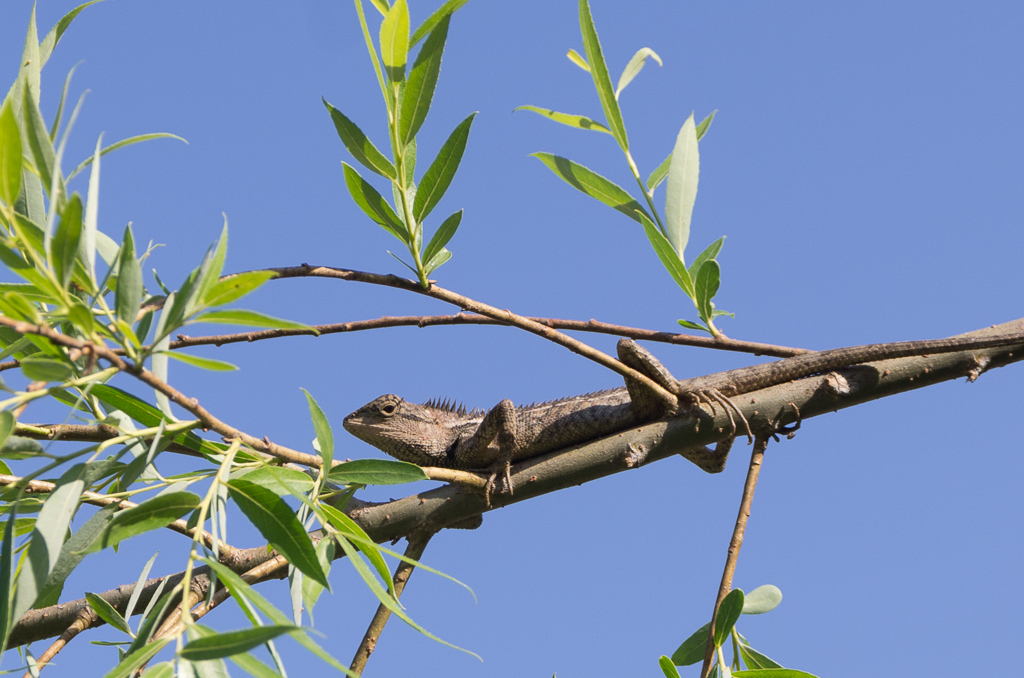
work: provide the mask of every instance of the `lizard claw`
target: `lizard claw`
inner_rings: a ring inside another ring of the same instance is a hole
[[[511,478],[511,464],[508,460],[503,463],[499,463],[489,476],[484,489],[487,507],[491,508],[491,496],[501,494],[507,491],[509,495],[513,495],[513,484]],[[502,479],[502,487],[498,489],[498,481],[499,475]]]

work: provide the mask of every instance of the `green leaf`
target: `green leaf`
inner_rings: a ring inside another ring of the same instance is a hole
[[[451,252],[445,248],[442,248],[430,258],[425,260],[424,265],[425,272],[428,276],[434,271],[453,257]]]
[[[363,133],[359,127],[339,110],[322,98],[322,100],[330,115],[340,139],[355,159],[368,169],[393,181],[398,177],[394,165],[381,153],[367,136]]]
[[[122,659],[116,667],[104,675],[104,678],[127,678],[139,668],[146,664],[174,638],[169,636],[154,641],[138,649],[131,652]]]
[[[332,429],[326,416],[314,398],[304,387],[302,390],[306,397],[323,464],[326,469],[331,469],[334,451],[334,441]]]
[[[773,585],[762,585],[745,595],[742,614],[749,615],[763,614],[776,608],[782,602],[782,593],[780,589]]]
[[[653,194],[654,189],[665,179],[668,173],[672,157],[671,153],[665,159],[650,175],[646,183],[649,193]],[[699,142],[707,131],[717,111],[712,111],[696,128],[696,137]]]
[[[145,670],[142,675],[142,678],[174,678],[175,673],[174,662],[167,661],[150,667]]]
[[[688,637],[673,654],[671,658],[672,663],[677,666],[685,666],[694,664],[703,661],[710,625],[708,622]]]
[[[404,79],[409,47],[410,18],[405,0],[396,0],[385,16],[380,28],[379,39],[382,59],[390,81],[394,83],[400,82]]]
[[[744,595],[742,589],[734,589],[725,597],[720,605],[714,631],[715,642],[716,646],[721,647],[726,641],[741,613],[743,607]]]
[[[641,204],[618,185],[584,166],[563,157],[544,152],[532,153],[558,176],[575,188],[637,221],[641,221],[640,214],[647,215]]]
[[[47,607],[58,603],[66,579],[85,557],[86,550],[107,526],[118,508],[115,503],[100,509],[73,534],[64,545],[56,562],[50,573],[35,602],[35,606],[39,608]]]
[[[452,14],[468,2],[468,0],[448,0],[424,21],[414,32],[410,40],[410,47],[415,45],[426,36],[433,31],[434,27],[443,20],[448,18]]]
[[[413,140],[428,114],[441,66],[444,47],[450,20],[450,14],[443,17],[432,31],[419,52],[410,71],[402,97],[400,109],[398,139],[400,145],[404,147]]]
[[[278,276],[273,271],[249,271],[229,276],[219,280],[212,285],[203,302],[204,306],[211,308],[228,304],[233,302],[256,290],[269,280]]]
[[[662,670],[666,678],[680,678],[680,675],[673,664],[670,658],[663,655],[659,658],[659,666]]]
[[[17,565],[13,552],[16,528],[16,512],[12,507],[9,518],[4,524],[4,529],[0,549],[0,651],[6,649],[10,633],[17,619],[12,618],[13,604],[12,598],[13,578]]]
[[[195,281],[191,291],[191,300],[185,304],[186,314],[191,314],[193,310],[207,305],[206,300],[219,280],[226,257],[228,242],[228,228],[227,219],[225,214],[221,235],[219,239],[205,257],[194,277],[190,279]],[[182,299],[187,295],[182,294]]]
[[[622,116],[611,83],[608,71],[591,13],[588,0],[579,0],[579,18],[584,47],[592,78],[603,108],[609,129],[624,151],[628,150],[628,140]]]
[[[421,181],[414,200],[413,215],[418,223],[423,221],[445,194],[458,168],[465,150],[471,126],[476,114],[475,112],[466,117],[452,132],[442,146],[434,160],[428,168]]]
[[[30,356],[21,360],[21,368],[26,377],[33,381],[46,382],[60,382],[71,378],[74,373],[71,367],[65,362],[50,358]]]
[[[573,49],[569,49],[567,53],[569,60],[586,72],[590,74],[590,68],[583,56]]]
[[[131,635],[131,630],[128,624],[122,615],[108,602],[105,599],[94,593],[86,592],[85,596],[88,604],[101,619],[124,633]]]
[[[285,625],[290,622],[285,615],[252,587],[248,584],[237,574],[222,564],[209,558],[201,557],[201,559],[215,571],[219,579],[236,599],[248,600],[274,623],[280,625]],[[302,631],[293,635],[296,641],[311,652],[335,668],[349,676],[358,678],[354,673],[335,659],[312,640],[306,632]]]
[[[677,320],[678,324],[685,328],[693,330],[701,331],[706,332],[710,332],[709,328],[703,325],[687,320],[679,319],[681,320]]]
[[[677,283],[690,298],[694,298],[694,286],[689,273],[685,265],[668,240],[644,214],[641,220],[646,234],[659,259],[665,268]]]
[[[310,490],[313,485],[313,479],[305,473],[296,469],[292,469],[274,466],[262,466],[239,476],[247,481],[268,489],[280,496],[295,495],[301,496]]]
[[[71,23],[77,16],[82,11],[87,7],[100,1],[101,0],[92,0],[76,7],[64,15],[48,33],[40,44],[39,49],[40,69],[45,65],[59,41]]]
[[[149,133],[138,135],[123,139],[100,150],[99,157],[124,147],[138,143],[156,139],[167,138],[179,140],[188,145],[187,140],[177,135],[169,133]],[[68,176],[68,181],[82,171],[92,163],[96,156],[94,155],[81,162]]]
[[[463,214],[461,209],[448,217],[439,227],[425,248],[423,256],[423,260],[429,264],[445,247],[457,230],[460,224]]]
[[[693,262],[689,267],[689,271],[692,277],[696,276],[706,261],[716,258],[721,251],[724,244],[725,236],[722,237],[710,244]]]
[[[13,460],[21,460],[41,456],[43,452],[41,444],[36,440],[15,435],[10,435],[0,448],[0,457]]]
[[[601,132],[611,134],[610,130],[602,124],[586,116],[562,113],[552,110],[529,105],[524,105],[513,109],[513,112],[521,110],[531,111],[548,118],[554,121],[568,126],[586,130]]]
[[[192,640],[180,651],[179,656],[190,661],[204,661],[226,657],[245,652],[261,645],[283,634],[301,630],[300,627],[292,625],[267,625],[248,628],[235,631],[222,632]]]
[[[10,99],[0,109],[0,200],[9,207],[14,205],[21,188],[22,166],[22,150],[20,133]]]
[[[153,497],[134,507],[118,512],[97,540],[86,551],[90,553],[98,551],[109,546],[113,546],[124,540],[146,532],[161,528],[191,512],[198,506],[200,498],[192,492],[171,492]]]
[[[334,483],[348,485],[352,484],[383,485],[403,484],[428,479],[426,475],[418,465],[394,460],[366,459],[346,462],[335,466],[328,474],[328,480]]]
[[[332,526],[342,535],[336,539],[347,551],[352,547],[349,543],[346,548],[346,538],[350,536],[358,540],[360,548],[373,566],[381,580],[387,584],[389,595],[396,596],[394,585],[389,569],[381,554],[379,547],[374,543],[360,526],[342,511],[328,504],[321,504],[317,507],[321,512],[320,518],[326,517],[328,523]],[[377,580],[370,575],[374,584],[379,584]]]
[[[783,668],[781,665],[748,645],[740,643],[739,650],[744,662],[748,669]]]
[[[301,572],[323,586],[329,588],[325,575],[316,557],[313,545],[301,524],[289,506],[276,493],[244,479],[229,480],[228,489],[232,497],[246,516],[274,548]]]
[[[648,57],[652,58],[657,62],[659,66],[663,65],[660,57],[650,48],[644,47],[637,51],[631,58],[622,72],[615,91],[615,98],[618,99],[621,93],[643,68]]]
[[[389,204],[369,183],[362,179],[357,170],[343,162],[346,185],[353,199],[369,218],[381,226],[403,243],[407,242],[406,228]]]
[[[16,427],[16,420],[14,416],[10,411],[5,410],[0,412],[0,447],[2,447]]]
[[[116,292],[116,316],[130,326],[134,325],[141,303],[143,295],[142,270],[135,254],[134,240],[132,235],[130,225],[125,230],[120,256]]]
[[[696,135],[698,142],[703,138],[710,126],[714,118],[717,113],[717,109],[710,114],[700,123],[696,127]]]
[[[65,289],[71,281],[77,259],[82,231],[82,205],[80,196],[75,192],[67,202],[61,215],[61,220],[52,244],[54,261],[57,277]]]
[[[38,102],[27,82],[24,87],[22,107],[22,115],[25,137],[33,164],[38,173],[44,189],[49,193],[54,186],[53,181],[56,175],[57,180],[56,187],[62,197],[64,193],[63,181],[60,177],[60,169],[56,165],[56,153],[46,125],[39,108]],[[51,195],[51,200],[57,199]]]
[[[234,371],[239,368],[235,365],[224,361],[172,351],[170,352],[163,352],[163,354],[172,359],[203,369],[213,371]]]
[[[682,260],[684,250],[689,238],[691,219],[697,192],[699,169],[699,153],[692,113],[684,123],[677,137],[666,182],[666,199],[665,208],[667,237]]]
[[[315,334],[318,333],[315,329],[303,323],[277,318],[254,311],[241,309],[228,309],[230,310],[210,311],[195,317],[192,322],[202,322],[220,324],[227,324],[270,328],[307,330]]]
[[[258,678],[281,678],[282,674],[263,663],[247,652],[242,652],[231,656],[231,660],[249,674]],[[226,678],[228,674],[223,659],[205,662],[201,662],[192,667],[196,674],[197,678]],[[189,628],[189,639],[212,637],[218,633],[212,629],[199,624],[192,624]],[[267,646],[273,655],[274,651],[272,641],[268,641]],[[217,672],[205,672],[207,668],[212,666],[217,667]]]
[[[695,301],[702,320],[708,321],[713,318],[714,308],[712,301],[719,288],[720,276],[720,265],[713,259],[706,262],[698,272],[694,284],[696,296]]]
[[[84,246],[85,259],[88,265],[87,269],[91,279],[96,280],[95,257],[97,249],[98,231],[98,215],[100,164],[100,157],[102,138],[102,134],[97,141],[94,153],[87,195],[82,241]]]

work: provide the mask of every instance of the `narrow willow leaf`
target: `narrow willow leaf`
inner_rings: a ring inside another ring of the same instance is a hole
[[[97,245],[100,167],[100,156],[102,140],[102,134],[97,141],[94,153],[88,188],[82,241],[90,278],[96,280],[95,258],[97,250]]]
[[[13,206],[21,189],[22,167],[22,149],[20,133],[10,100],[7,100],[0,111],[0,201],[9,206]]]
[[[450,14],[443,17],[432,31],[419,52],[410,71],[402,97],[400,111],[398,141],[403,146],[409,144],[420,129],[429,111],[439,74],[450,18]]]
[[[314,334],[318,334],[317,330],[307,325],[297,322],[274,317],[250,310],[236,309],[212,311],[201,314],[195,318],[193,322],[203,322],[221,324],[227,324],[284,329],[292,329],[307,330]]]
[[[215,560],[203,557],[199,557],[215,571],[219,579],[235,598],[248,600],[274,623],[280,625],[286,625],[290,622],[282,612],[242,579],[239,575]],[[335,668],[353,678],[359,677],[335,659],[312,640],[305,631],[293,634],[293,638],[308,650]]]
[[[0,449],[0,457],[13,460],[20,460],[42,456],[43,452],[42,446],[38,441],[20,436],[12,435],[5,441]]]
[[[80,196],[75,192],[67,202],[61,215],[61,219],[52,245],[53,249],[54,263],[58,279],[66,290],[71,280],[77,259],[82,231],[82,205]]]
[[[0,447],[4,444],[14,430],[16,425],[16,420],[14,416],[10,411],[5,410],[0,412]]]
[[[283,499],[268,489],[247,481],[243,478],[228,481],[229,493],[241,510],[271,545],[276,550],[301,572],[323,586],[329,588],[326,577],[316,557],[313,545],[298,519]]]
[[[99,155],[102,156],[119,149],[134,144],[156,139],[168,138],[178,140],[188,145],[187,140],[177,135],[169,133],[148,133],[123,139],[99,150]],[[94,160],[95,156],[91,156],[80,163],[68,176],[68,180],[75,176],[91,164]]]
[[[380,194],[369,183],[364,180],[354,168],[343,162],[346,185],[353,199],[369,218],[381,226],[403,243],[407,242],[406,228],[392,208]]]
[[[773,585],[763,585],[751,591],[745,595],[742,614],[749,615],[763,614],[776,608],[782,601],[782,593],[780,589]]]
[[[125,610],[125,617],[130,619],[135,609],[143,589],[149,573],[159,553],[155,553],[147,562],[143,568],[137,580]]]
[[[648,178],[646,183],[649,193],[653,194],[654,189],[665,179],[668,174],[672,157],[671,153],[665,159],[651,174]],[[699,142],[706,133],[717,111],[712,111],[700,124],[696,126],[696,137]]]
[[[514,112],[520,110],[526,110],[531,111],[548,118],[554,121],[568,126],[586,130],[601,132],[611,134],[607,127],[600,123],[586,116],[562,113],[552,110],[529,105],[524,105],[512,110]]]
[[[321,503],[318,507],[321,511],[321,521],[325,515],[328,523],[343,536],[335,535],[338,543],[348,542],[346,538],[350,535],[359,540],[361,549],[376,571],[381,581],[385,582],[388,588],[388,593],[392,596],[397,597],[394,588],[393,579],[389,569],[381,554],[380,549],[369,537],[361,527],[348,516],[333,506]],[[347,544],[350,549],[351,544]]]
[[[313,487],[314,481],[310,476],[296,469],[292,469],[275,466],[263,466],[249,471],[240,476],[247,481],[265,487],[280,496],[294,495],[300,496],[306,493]]]
[[[267,281],[278,276],[273,271],[247,271],[219,280],[213,284],[203,301],[204,305],[211,308],[225,305],[234,302],[259,288]]]
[[[465,150],[471,126],[476,114],[475,112],[466,117],[452,132],[442,146],[434,160],[428,168],[421,181],[414,200],[413,215],[417,223],[421,223],[439,202],[447,190],[458,168]]]
[[[717,109],[710,114],[700,123],[696,127],[696,135],[698,142],[702,139],[708,130],[714,118],[717,113]]]
[[[468,2],[468,0],[448,0],[424,21],[414,32],[410,40],[410,48],[415,45],[434,30],[434,27],[443,20],[447,19],[452,14]]]
[[[22,117],[24,135],[33,164],[38,173],[44,189],[50,191],[54,184],[55,176],[57,180],[56,187],[60,195],[64,195],[63,182],[60,177],[60,170],[56,162],[56,152],[39,108],[38,101],[32,94],[27,83],[23,92]],[[50,195],[51,200],[60,200],[55,196]]]
[[[247,652],[242,652],[230,656],[231,660],[249,674],[258,678],[282,678],[282,674],[261,662]],[[228,674],[223,661],[202,662],[192,667],[196,672],[198,678],[226,678]],[[200,624],[192,624],[189,628],[189,638],[191,639],[211,637],[217,635],[216,631]],[[208,666],[216,666],[219,673],[202,673]],[[270,649],[273,644],[271,640],[266,644]]]
[[[699,169],[699,154],[693,115],[691,114],[684,123],[677,137],[666,182],[666,197],[665,208],[667,237],[681,259],[689,237],[692,214],[697,192]]]
[[[173,662],[167,661],[169,662],[162,662],[146,669],[142,674],[142,678],[174,678],[175,672],[175,666]]]
[[[130,225],[125,230],[121,251],[116,290],[116,309],[117,317],[129,325],[133,325],[141,303],[143,295],[142,270],[135,254],[134,240],[132,235]]]
[[[673,664],[671,659],[669,657],[662,655],[659,659],[659,666],[662,670],[665,677],[668,678],[680,678],[680,675]]]
[[[49,575],[58,561],[68,527],[78,505],[79,498],[85,487],[85,482],[74,477],[85,467],[79,466],[67,472],[59,485],[45,501],[40,511],[29,543],[26,560],[22,564],[19,573],[12,619],[20,619],[21,615],[30,608],[43,590]]]
[[[424,266],[426,273],[428,276],[438,268],[452,258],[452,254],[447,248],[443,248],[424,262]]]
[[[389,80],[393,83],[401,82],[405,76],[405,68],[408,56],[410,21],[406,0],[396,0],[385,16],[380,28],[379,37],[381,55]]]
[[[231,363],[214,359],[176,352],[166,352],[163,354],[172,359],[203,369],[213,371],[234,371],[239,368]]]
[[[385,16],[390,8],[390,4],[388,0],[370,0],[371,4],[379,11],[382,17]],[[361,6],[361,1],[357,0],[357,6]]]
[[[590,74],[590,68],[583,56],[573,49],[569,49],[566,56],[570,59],[569,60],[586,72]]]
[[[748,645],[740,643],[739,650],[744,662],[748,669],[780,669],[785,668],[776,662],[762,653],[756,650]]]
[[[663,65],[660,57],[650,48],[644,47],[637,51],[631,58],[622,72],[615,91],[615,98],[618,99],[621,93],[643,68],[648,57],[652,58],[657,62],[659,66]]]
[[[707,641],[710,627],[710,623],[704,625],[688,637],[671,656],[672,663],[676,666],[688,666],[703,661]]]
[[[628,150],[628,140],[624,123],[615,95],[591,13],[588,0],[579,0],[579,16],[581,31],[587,59],[593,81],[603,108],[609,129],[624,151]]]
[[[130,627],[124,618],[112,605],[99,595],[89,592],[85,593],[86,600],[90,608],[104,621],[121,631],[127,634],[131,634]]]
[[[423,255],[423,261],[429,262],[443,250],[447,244],[454,235],[460,225],[463,213],[461,209],[448,217],[439,227],[425,248]]]
[[[628,193],[615,183],[584,166],[563,157],[544,152],[532,153],[558,176],[575,188],[637,221],[641,221],[641,216],[647,214],[641,205]]]
[[[714,635],[714,639],[716,646],[720,647],[724,645],[741,613],[743,607],[744,595],[742,589],[734,589],[724,598],[719,608],[718,614],[715,625]]]
[[[642,215],[640,220],[644,227],[645,233],[662,264],[676,282],[691,299],[695,298],[693,281],[685,265],[668,240],[646,215]]]
[[[189,513],[199,505],[200,497],[190,492],[172,492],[153,497],[134,507],[118,512],[99,538],[89,547],[88,552],[95,552],[107,547],[115,545],[121,541],[149,531],[161,528]]]
[[[321,98],[330,115],[337,132],[344,145],[358,162],[368,169],[380,175],[393,180],[398,177],[394,166],[376,147],[354,122],[328,102]]]
[[[21,368],[26,377],[33,381],[46,382],[59,382],[71,378],[74,374],[71,366],[64,362],[51,358],[30,356],[21,361]]]
[[[115,512],[118,508],[115,503],[100,509],[73,534],[64,545],[59,556],[35,602],[35,606],[39,608],[47,607],[58,603],[66,579],[85,557],[87,549],[104,531],[112,519]]]
[[[334,441],[332,429],[326,416],[314,398],[304,387],[302,390],[307,399],[309,409],[324,468],[330,469],[333,461],[334,447]]]
[[[146,664],[171,641],[174,637],[164,637],[131,652],[124,657],[115,668],[104,675],[104,678],[127,678],[131,675],[138,669]]]
[[[289,625],[268,625],[254,627],[233,631],[217,633],[192,640],[180,651],[179,656],[190,661],[205,661],[227,657],[253,649],[283,634],[301,630],[299,626]]]
[[[224,215],[224,222],[220,237],[203,261],[195,278],[194,291],[191,302],[186,305],[186,314],[191,314],[194,310],[208,305],[206,301],[211,291],[218,283],[226,257],[228,242],[228,227],[226,215]]]
[[[720,280],[720,265],[713,259],[705,262],[697,273],[694,282],[696,297],[695,301],[702,320],[706,322],[713,318],[714,306],[712,302],[719,288]]]
[[[720,252],[724,244],[725,236],[722,237],[710,244],[694,261],[689,268],[691,277],[695,277],[705,262],[712,259],[715,259]]]
[[[87,7],[100,1],[101,0],[92,0],[74,8],[65,14],[47,34],[39,45],[39,49],[40,69],[44,66],[50,57],[54,49],[71,23],[78,15],[82,11]]]
[[[4,524],[3,537],[0,548],[0,651],[5,650],[10,633],[18,618],[12,618],[13,604],[12,590],[14,583],[13,578],[17,564],[14,558],[13,552],[16,528],[16,511],[12,507],[9,518]]]
[[[413,137],[406,145],[403,157],[403,169],[404,178],[407,188],[408,201],[413,201],[415,196],[416,188],[414,179],[417,156],[417,141]],[[396,200],[396,206],[401,201]],[[397,190],[394,184],[392,189]]]
[[[338,484],[348,485],[352,484],[383,485],[403,484],[428,479],[421,467],[411,463],[393,460],[375,459],[366,459],[350,461],[334,466],[328,474],[328,480]]]
[[[730,674],[737,678],[819,678],[813,674],[795,669],[775,668],[768,668],[764,669],[754,669],[748,670],[734,671]]]

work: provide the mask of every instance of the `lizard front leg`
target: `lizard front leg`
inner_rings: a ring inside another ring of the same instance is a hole
[[[499,474],[503,474],[505,485],[511,495],[513,489],[510,470],[511,463],[520,445],[518,413],[511,400],[505,399],[500,402],[485,415],[473,433],[457,441],[453,456],[457,468],[478,469],[488,468],[491,472],[485,490],[489,504]],[[497,451],[491,444],[497,439]]]

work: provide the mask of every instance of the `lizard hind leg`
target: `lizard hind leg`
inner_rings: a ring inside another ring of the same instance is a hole
[[[458,468],[489,469],[490,473],[485,490],[488,505],[498,485],[499,475],[503,480],[504,487],[500,492],[506,488],[510,495],[514,492],[511,477],[511,464],[519,450],[520,443],[518,411],[510,400],[504,399],[486,413],[474,433],[457,447],[455,460]],[[497,439],[497,451],[491,444]]]
[[[621,338],[617,345],[617,354],[621,362],[646,376],[670,393],[675,392],[677,381],[671,373],[648,351],[631,339]],[[625,384],[634,407],[645,416],[656,418],[665,414],[665,403],[647,386],[634,379],[626,377]]]

